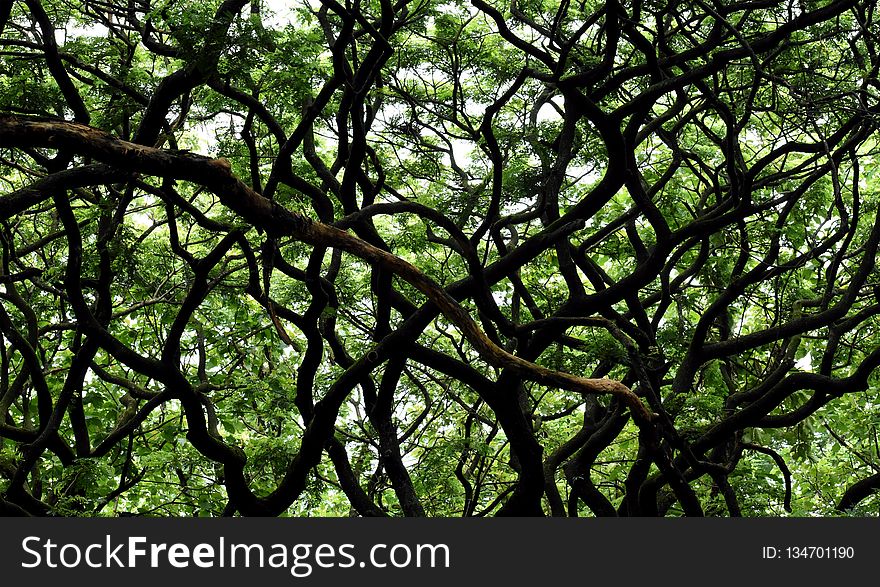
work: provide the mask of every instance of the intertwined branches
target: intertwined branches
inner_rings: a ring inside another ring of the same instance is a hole
[[[320,2],[290,8],[231,0],[210,7],[185,3],[26,1],[0,4],[0,165],[3,169],[0,415],[2,507],[8,513],[120,513],[440,515],[564,515],[767,514],[776,506],[812,513],[859,506],[880,483],[871,416],[880,292],[875,263],[880,233],[873,163],[880,112],[875,13],[871,2],[536,3]],[[840,491],[808,486],[819,475]]]

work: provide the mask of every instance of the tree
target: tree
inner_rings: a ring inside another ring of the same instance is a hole
[[[83,0],[0,1],[0,245],[0,510],[7,514],[124,515],[748,515],[869,513],[880,485],[876,367],[880,366],[880,273],[875,266],[880,241],[880,184],[875,172],[880,106],[878,16],[868,0],[631,2],[372,0],[287,3]]]

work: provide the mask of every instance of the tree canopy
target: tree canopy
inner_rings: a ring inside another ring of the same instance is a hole
[[[873,0],[608,0],[472,0],[469,4],[436,0],[208,0],[0,0],[0,512],[32,515],[733,516],[870,514],[880,507],[880,443],[877,432],[880,349],[880,180],[877,176],[880,117],[880,22]]]

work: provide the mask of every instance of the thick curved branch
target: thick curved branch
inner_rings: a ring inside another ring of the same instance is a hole
[[[530,380],[584,394],[606,394],[619,397],[640,421],[649,422],[655,417],[628,387],[617,381],[606,379],[590,379],[552,370],[511,354],[494,344],[453,297],[413,265],[346,232],[292,212],[258,194],[232,174],[225,160],[209,158],[190,153],[167,151],[123,141],[105,132],[80,124],[44,119],[37,120],[10,116],[0,116],[0,138],[7,144],[22,147],[66,148],[129,171],[186,180],[201,184],[216,194],[224,204],[254,225],[274,236],[289,236],[313,245],[339,248],[395,274],[423,293],[456,326],[484,359],[494,366],[509,369]]]
[[[869,497],[876,492],[880,490],[880,472],[857,482],[850,486],[844,493],[837,505],[837,510],[844,511],[851,509]]]

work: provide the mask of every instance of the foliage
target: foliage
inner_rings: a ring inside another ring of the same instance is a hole
[[[870,0],[747,2],[441,1],[296,2],[151,0],[25,0],[0,4],[0,512],[40,515],[470,515],[876,515],[880,445],[878,434],[880,179],[876,175],[880,112],[878,17]]]

